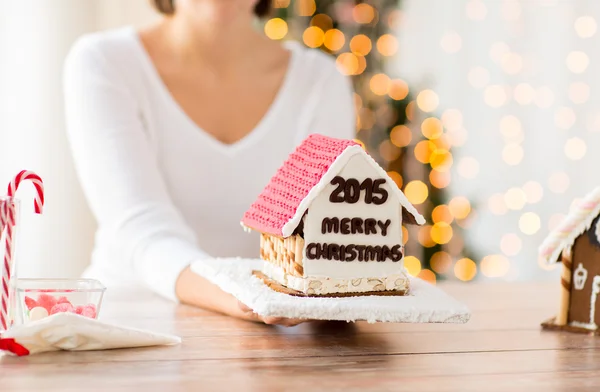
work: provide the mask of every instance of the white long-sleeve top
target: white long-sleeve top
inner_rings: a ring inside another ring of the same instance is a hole
[[[305,48],[296,43],[285,44],[291,53],[291,60],[282,86],[270,108],[256,127],[243,139],[231,145],[223,144],[198,127],[184,112],[166,88],[134,29],[128,28],[87,35],[77,41],[66,60],[64,78],[67,127],[76,167],[84,192],[98,223],[94,249],[86,276],[100,279],[105,285],[144,284],[165,297],[176,300],[175,283],[181,271],[193,261],[211,257],[259,257],[259,240],[257,234],[244,233],[239,223],[244,213],[288,155],[309,133],[320,133],[341,138],[353,138],[355,119],[350,81],[338,72],[333,61],[323,53]]]

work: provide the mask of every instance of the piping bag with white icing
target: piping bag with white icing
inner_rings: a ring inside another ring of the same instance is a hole
[[[58,313],[43,319],[14,327],[3,333],[0,337],[0,355],[4,354],[22,356],[45,352],[62,350],[73,351],[102,350],[122,348],[129,348],[180,344],[181,337],[110,324],[72,313]]]

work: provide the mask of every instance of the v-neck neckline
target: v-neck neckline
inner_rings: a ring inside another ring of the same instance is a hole
[[[144,45],[139,34],[134,27],[129,27],[130,32],[136,47],[142,58],[142,62],[143,66],[160,92],[168,103],[180,116],[183,120],[199,138],[210,144],[216,149],[227,154],[232,155],[252,145],[253,142],[259,139],[270,129],[270,125],[275,119],[280,107],[284,104],[292,83],[294,70],[297,62],[297,53],[296,43],[292,41],[284,43],[285,48],[290,52],[287,68],[282,82],[279,87],[273,100],[266,111],[256,125],[245,135],[234,143],[224,143],[208,132],[190,117],[176,100],[160,75]]]

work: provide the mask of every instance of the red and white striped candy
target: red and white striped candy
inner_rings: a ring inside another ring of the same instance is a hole
[[[44,201],[44,194],[43,183],[42,179],[38,175],[31,171],[23,170],[15,176],[8,186],[8,196],[13,198],[22,181],[27,180],[32,182],[36,190],[36,194],[34,202],[34,208],[36,213],[41,214],[43,209]]]
[[[8,186],[8,200],[5,200],[0,206],[0,227],[3,227],[5,232],[5,250],[3,268],[0,307],[0,326],[3,330],[7,330],[9,326],[8,308],[9,300],[9,285],[13,267],[14,240],[13,236],[16,223],[16,216],[15,205],[12,200],[22,182],[28,180],[32,182],[36,190],[36,195],[34,201],[34,211],[39,214],[42,213],[44,202],[44,192],[42,179],[36,174],[30,171],[23,170],[17,174]]]

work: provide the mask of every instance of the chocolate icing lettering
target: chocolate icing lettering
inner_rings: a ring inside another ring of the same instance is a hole
[[[400,261],[402,258],[403,254],[402,249],[400,245],[396,245],[392,247],[391,252],[391,260],[395,262]]]
[[[377,234],[377,230],[376,228],[377,224],[377,220],[371,218],[367,218],[364,222],[365,227],[364,231],[366,235],[373,234]]]
[[[351,244],[345,245],[341,245],[333,243],[309,243],[306,247],[306,255],[309,260],[319,259],[336,260],[350,262],[356,260],[363,262],[375,261],[380,262],[388,260],[396,262],[401,260],[403,255],[403,249],[401,245],[396,245],[391,248],[386,245],[382,246],[360,245]]]
[[[356,249],[358,252],[358,261],[364,261],[364,253],[366,246],[364,245],[355,245]]]
[[[363,227],[362,229],[363,223],[363,219],[361,218],[352,218],[351,221],[351,231],[353,234],[356,233],[363,233]]]
[[[388,193],[385,189],[380,187],[387,181],[384,179],[377,179],[373,181],[373,194],[375,195],[379,195],[379,197],[374,196],[372,200],[373,204],[377,205],[381,205],[385,203],[387,201],[388,197]]]
[[[338,233],[339,231],[340,223],[338,218],[324,218],[322,222],[322,226],[321,230],[322,234],[331,233]]]
[[[329,259],[338,260],[340,260],[340,246],[336,244],[330,244],[328,248],[329,248]]]
[[[381,234],[384,236],[388,235],[387,234],[387,230],[390,224],[391,224],[391,220],[389,219],[384,222],[380,221],[377,221],[377,225],[381,228]]]
[[[335,176],[330,183],[333,185],[337,185],[336,189],[331,193],[329,198],[330,202],[335,203],[343,203],[344,201],[344,197],[340,195],[344,190],[345,184],[345,179],[339,176]]]
[[[340,233],[346,235],[351,233],[350,226],[351,219],[349,218],[344,218],[341,220]]]

